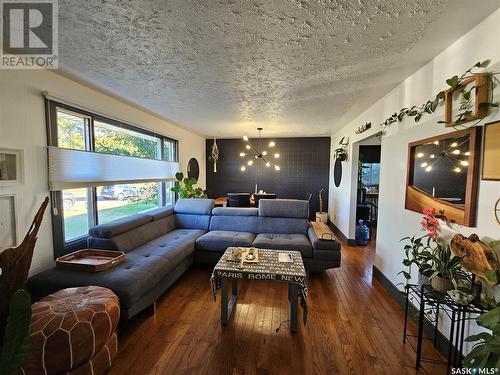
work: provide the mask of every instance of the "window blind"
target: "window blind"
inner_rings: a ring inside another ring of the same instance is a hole
[[[48,169],[49,191],[56,191],[84,187],[105,186],[117,184],[175,180],[175,173],[179,171],[179,163],[166,161],[115,155],[48,146]]]

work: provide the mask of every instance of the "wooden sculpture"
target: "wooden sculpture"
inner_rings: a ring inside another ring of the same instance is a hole
[[[40,228],[44,213],[49,202],[48,196],[40,207],[25,237],[19,247],[7,249],[0,253],[0,342],[3,342],[3,332],[9,308],[9,302],[13,294],[19,289],[25,288],[32,259],[35,244],[37,239],[37,235]]]
[[[485,275],[489,271],[497,272],[500,268],[500,264],[496,255],[484,242],[482,242],[476,234],[472,234],[467,238],[460,234],[456,234],[451,240],[450,247],[454,255],[457,256],[464,257],[461,266],[474,274],[492,286],[498,283],[490,279]]]

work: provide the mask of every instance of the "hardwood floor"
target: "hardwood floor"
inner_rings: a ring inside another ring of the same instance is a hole
[[[156,315],[147,310],[119,327],[119,351],[110,374],[261,374],[446,374],[446,366],[424,364],[420,372],[415,369],[415,353],[409,344],[402,344],[403,311],[392,299],[378,281],[372,278],[374,247],[350,247],[343,245],[342,266],[337,269],[311,274],[309,280],[309,313],[307,325],[303,325],[300,318],[297,334],[291,334],[286,323],[276,332],[281,322],[288,320],[287,284],[264,281],[240,281],[238,303],[228,326],[221,326],[219,298],[214,303],[209,286],[210,269],[191,269],[158,301]],[[440,357],[431,347],[425,347],[425,352]],[[415,333],[415,326],[411,323],[410,332]]]

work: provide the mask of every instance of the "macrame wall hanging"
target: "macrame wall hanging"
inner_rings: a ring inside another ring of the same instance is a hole
[[[216,142],[216,138],[214,138],[214,141],[211,150],[211,154],[210,159],[213,163],[213,164],[214,170],[213,168],[214,173],[217,173],[217,163],[219,156],[219,150]]]

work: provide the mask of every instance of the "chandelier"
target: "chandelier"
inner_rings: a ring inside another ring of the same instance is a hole
[[[261,160],[267,168],[273,167],[275,171],[280,171],[280,167],[277,163],[272,163],[271,160],[276,161],[280,158],[280,154],[276,152],[272,153],[262,148],[262,144],[261,133],[264,128],[257,128],[259,134],[258,143],[256,146],[250,142],[249,138],[245,135],[242,140],[246,143],[245,147],[246,151],[240,153],[240,157],[243,159],[244,163],[240,168],[242,172],[246,171],[247,167],[250,167],[254,165],[254,161]],[[276,145],[275,141],[270,141],[268,145],[269,149],[273,149]]]

